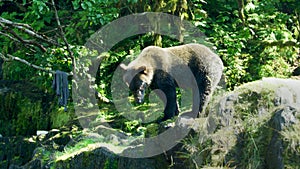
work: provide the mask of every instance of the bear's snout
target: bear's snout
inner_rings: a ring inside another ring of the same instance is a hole
[[[136,99],[136,103],[138,104],[142,104],[143,102],[143,100],[141,99]]]

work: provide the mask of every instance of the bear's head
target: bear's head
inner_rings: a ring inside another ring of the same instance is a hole
[[[146,89],[149,87],[153,78],[153,69],[144,65],[142,66],[127,66],[121,63],[120,68],[124,71],[123,80],[129,88],[132,93],[133,93],[134,97],[136,103],[140,104],[144,102],[144,98]]]

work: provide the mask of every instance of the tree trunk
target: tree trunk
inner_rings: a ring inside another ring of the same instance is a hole
[[[245,19],[244,10],[245,4],[244,0],[237,0],[239,10],[238,13],[241,20],[243,24],[244,26],[245,24]]]
[[[0,59],[0,80],[4,79],[3,78],[2,64],[4,63],[3,59],[1,57]]]

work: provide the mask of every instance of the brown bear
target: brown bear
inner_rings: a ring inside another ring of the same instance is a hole
[[[193,97],[192,106],[192,112],[186,113],[194,117],[203,111],[203,109],[210,95],[217,85],[222,75],[223,69],[223,64],[220,58],[207,47],[199,44],[188,44],[184,45],[166,48],[162,48],[154,46],[151,46],[144,48],[137,58],[128,64],[128,66],[121,64],[120,67],[124,72],[123,79],[132,92],[137,103],[143,103],[145,94],[145,91],[148,87],[153,90],[158,88],[161,92],[157,92],[160,97],[165,103],[164,116],[162,120],[168,120],[179,113],[176,92],[176,87],[191,89]]]

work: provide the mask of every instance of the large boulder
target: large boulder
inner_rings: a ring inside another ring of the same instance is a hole
[[[237,88],[233,91],[217,97],[210,105],[208,113],[213,120],[206,120],[207,130],[213,126],[214,132],[200,132],[199,136],[206,139],[200,141],[202,145],[205,145],[205,149],[199,149],[199,151],[203,151],[201,160],[196,161],[197,165],[202,166],[208,165],[216,167],[229,166],[233,168],[279,168],[299,168],[300,151],[300,133],[297,129],[299,125],[300,101],[300,80],[290,79],[268,78],[261,79],[263,80],[247,83]]]

